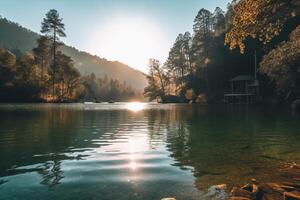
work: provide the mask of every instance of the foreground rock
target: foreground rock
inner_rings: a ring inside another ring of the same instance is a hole
[[[205,195],[210,199],[217,199],[219,200],[228,199],[228,195],[226,191],[227,187],[227,185],[225,184],[219,184],[221,185],[216,185],[212,186],[208,189],[208,193]]]
[[[256,181],[252,180],[252,182],[242,187],[234,187],[230,194],[230,200],[300,200],[300,166],[295,164],[290,164],[282,167],[279,171],[279,175],[280,181],[276,182],[272,182],[258,185]]]

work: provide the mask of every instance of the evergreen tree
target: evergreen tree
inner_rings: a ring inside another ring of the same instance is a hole
[[[56,58],[58,46],[60,45],[59,41],[59,37],[66,37],[64,24],[62,22],[63,18],[60,18],[58,11],[54,9],[52,9],[46,14],[46,18],[43,19],[41,30],[41,33],[45,34],[51,39],[52,45],[52,51],[53,56],[52,65],[52,75],[53,99],[55,95],[55,80],[57,64],[57,60]]]
[[[225,24],[226,26],[225,19],[225,13],[221,8],[217,7],[214,12],[212,17],[213,23],[213,30],[215,34],[215,36],[218,36],[224,32],[226,27]]]
[[[16,67],[15,68],[16,62],[16,57],[14,54],[7,50],[2,48],[0,48],[0,86],[3,86],[8,83],[12,83],[13,79],[15,75]]]
[[[186,78],[188,74],[192,74],[194,72],[190,59],[191,55],[190,54],[190,48],[191,36],[189,32],[187,32],[183,35],[184,34],[179,34],[177,37],[175,42],[173,46],[170,50],[168,58],[165,65],[167,69],[171,83],[175,85],[175,93],[179,93],[181,97],[182,96],[184,95],[185,86],[186,82]]]
[[[194,35],[192,41],[192,61],[193,61],[197,71],[197,76],[205,81],[205,92],[207,93],[209,89],[208,69],[208,65],[211,60],[210,59],[210,55],[213,42],[212,43],[213,31],[213,25],[214,23],[213,14],[209,11],[205,9],[200,9],[200,10],[195,18],[194,23],[193,29],[194,31]]]
[[[45,79],[45,73],[46,71],[49,67],[51,51],[50,41],[48,37],[42,36],[37,40],[38,47],[37,45],[37,47],[33,49],[33,51],[35,58],[36,61],[41,68],[41,75],[40,79],[42,84],[44,83]]]
[[[74,67],[74,63],[72,59],[68,56],[65,55],[58,51],[57,56],[57,71],[56,82],[61,83],[58,85],[60,85],[58,89],[58,97],[59,101],[67,101],[72,100],[76,98],[76,90],[79,86],[80,82],[80,74],[78,70]]]

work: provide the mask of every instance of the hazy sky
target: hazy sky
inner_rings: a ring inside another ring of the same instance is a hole
[[[0,0],[0,15],[18,23],[36,32],[39,32],[42,19],[47,11],[53,8],[58,10],[65,23],[66,27],[67,38],[62,40],[67,44],[77,48],[106,58],[110,60],[118,60],[142,71],[146,71],[147,68],[148,58],[156,58],[162,61],[166,59],[168,52],[174,41],[179,33],[187,31],[191,31],[194,17],[201,8],[205,8],[213,11],[216,6],[218,6],[225,10],[228,0]]]

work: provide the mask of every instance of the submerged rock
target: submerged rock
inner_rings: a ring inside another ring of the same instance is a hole
[[[213,197],[219,200],[223,200],[228,199],[228,193],[226,192],[227,186],[226,184],[221,184],[212,186],[208,189],[208,193],[205,195],[208,197]]]
[[[256,184],[252,183],[253,184],[247,184],[240,188],[238,187],[234,187],[231,192],[230,195],[230,200],[253,200],[257,199],[258,191],[259,193],[259,188]]]
[[[251,194],[252,193],[248,191],[238,187],[233,187],[233,189],[231,191],[230,196],[230,200],[252,200],[256,198]]]

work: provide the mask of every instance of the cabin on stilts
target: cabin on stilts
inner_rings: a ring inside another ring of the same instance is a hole
[[[259,89],[259,82],[257,79],[257,55],[255,50],[254,53],[254,77],[250,75],[239,75],[229,81],[230,83],[230,93],[224,94],[224,100],[226,103],[233,104],[250,104],[255,103],[258,95]]]
[[[224,100],[226,103],[233,104],[251,104],[256,102],[256,98],[258,93],[259,82],[253,77],[249,75],[240,75],[228,81],[230,82],[230,93],[225,94],[224,96]]]

